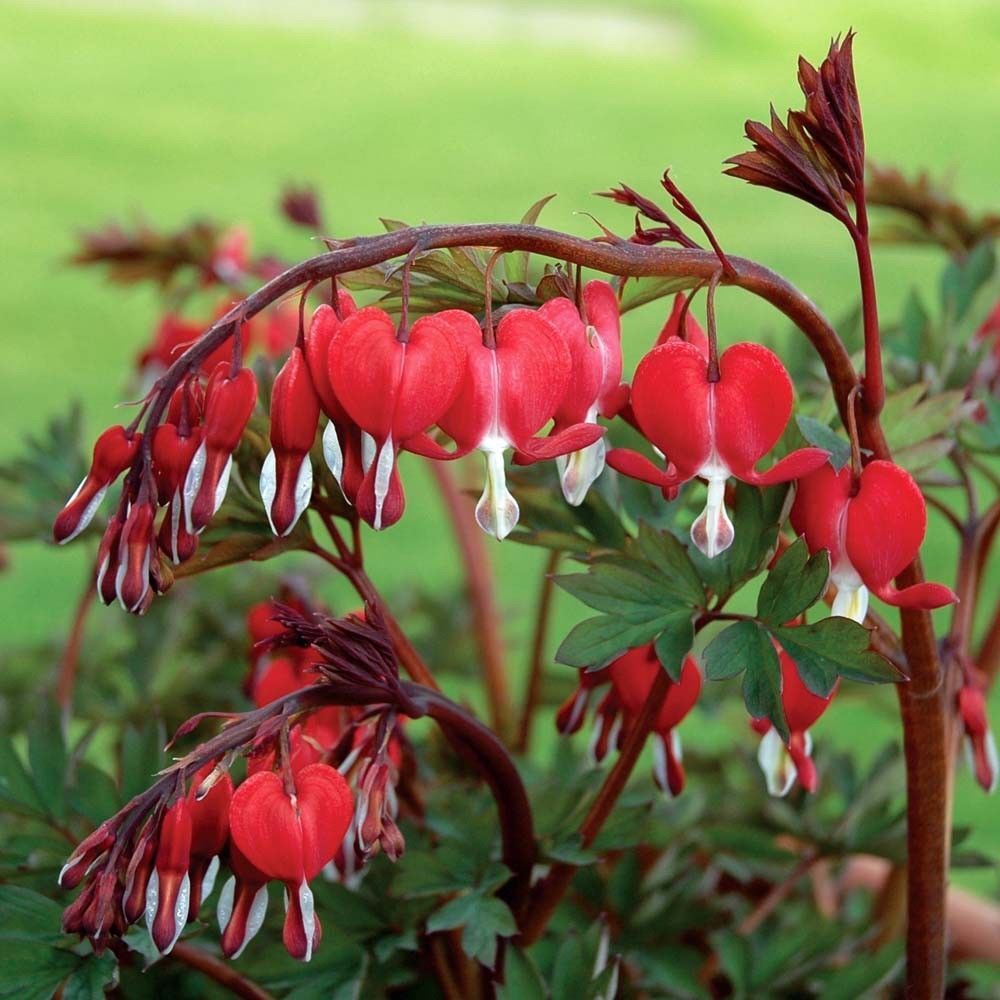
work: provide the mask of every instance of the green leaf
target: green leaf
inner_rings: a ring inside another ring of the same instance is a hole
[[[55,948],[45,943],[7,940],[0,940],[0,968],[2,972],[2,997],[15,997],[19,1000],[49,1000],[66,977],[76,970],[81,961],[80,957],[67,950]]]
[[[17,753],[9,736],[5,734],[0,734],[0,797],[9,804],[34,815],[45,815],[45,807],[28,772]]]
[[[801,433],[809,444],[827,451],[830,455],[830,463],[837,472],[841,471],[850,461],[851,455],[851,447],[849,442],[834,431],[826,424],[812,417],[801,415],[796,415],[796,423]]]
[[[578,933],[570,933],[566,938],[557,954],[551,978],[551,1000],[577,1000],[587,996],[593,970],[593,956]]]
[[[561,643],[555,656],[557,662],[576,667],[592,667],[605,665],[622,652],[650,642],[663,630],[676,624],[674,617],[669,613],[645,622],[631,623],[622,618],[602,615],[586,619],[575,626]]]
[[[54,702],[47,699],[40,702],[28,727],[28,755],[33,781],[48,814],[56,819],[62,819],[64,812],[66,776],[66,754],[62,728]]]
[[[130,725],[123,731],[121,756],[122,766],[122,798],[128,800],[148,787],[152,781],[153,777],[164,764],[162,750],[165,740],[162,724],[158,720],[148,719],[139,730]]]
[[[673,613],[671,622],[655,640],[654,647],[659,662],[675,682],[680,682],[683,663],[694,642],[694,626],[691,611],[684,609]]]
[[[780,557],[762,585],[757,602],[757,617],[767,624],[782,625],[795,618],[821,598],[826,587],[830,573],[829,556],[826,550],[821,550],[810,557],[805,539],[799,537]]]
[[[61,941],[63,937],[61,926],[63,907],[51,899],[29,889],[14,885],[0,885],[0,910],[3,914],[3,922],[0,926],[0,940],[27,940],[51,942]]]
[[[518,251],[507,255],[504,260],[505,273],[508,281],[512,283],[525,283],[528,279],[528,267],[530,254],[526,251]],[[521,220],[521,224],[535,225],[543,209],[556,195],[551,194],[536,201],[525,213]]]
[[[681,600],[693,607],[702,607],[705,600],[704,586],[685,548],[673,534],[657,530],[641,520],[638,527],[638,547],[643,555],[672,585],[673,593]]]
[[[504,970],[505,980],[498,988],[498,1000],[546,1000],[547,994],[545,983],[530,954],[523,949],[512,947],[506,951]]]
[[[669,590],[657,588],[657,581],[641,571],[641,566],[615,565],[607,563],[597,563],[587,574],[561,575],[553,577],[554,582],[563,589],[591,608],[620,618],[630,623],[636,624],[660,617],[664,610],[663,605],[671,601]]]
[[[620,300],[620,310],[622,314],[654,301],[694,287],[700,279],[694,276],[679,276],[677,277],[656,277],[630,278],[624,284]]]
[[[995,251],[992,241],[985,240],[974,248],[963,260],[952,259],[943,273],[941,281],[941,296],[943,311],[954,321],[960,321],[970,307],[978,292],[993,274],[995,267]]]
[[[87,956],[81,965],[67,980],[62,993],[62,1000],[103,1000],[108,989],[118,982],[118,963],[114,955],[108,952],[100,956],[93,954]]]
[[[828,695],[838,675],[847,678],[867,683],[897,682],[903,679],[893,665],[881,655],[870,648],[870,634],[862,625],[844,617],[834,616],[815,623],[796,627],[780,627],[772,630],[775,637],[795,663],[803,681],[810,690],[824,698]]]
[[[453,898],[427,919],[427,933],[463,927],[462,948],[468,956],[492,968],[495,960],[498,937],[509,937],[517,933],[517,926],[512,913],[505,903],[495,897],[474,893]]]
[[[717,635],[706,647],[702,656],[706,680],[717,681],[734,678],[746,669],[747,660],[756,646],[759,629],[753,621],[742,621],[728,627]]]

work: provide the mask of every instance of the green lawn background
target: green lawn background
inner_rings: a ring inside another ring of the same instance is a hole
[[[614,7],[661,20],[674,42],[662,53],[559,41],[521,43],[515,35],[466,39],[415,34],[394,23],[392,5],[379,18],[338,28],[329,15],[310,20],[307,4],[293,4],[286,24],[235,17],[239,3],[227,4],[228,18],[73,5],[0,3],[0,219],[3,394],[0,398],[0,459],[71,397],[83,399],[90,433],[111,422],[131,356],[151,329],[156,302],[147,290],[120,291],[62,265],[76,229],[141,213],[168,227],[199,213],[252,224],[257,245],[291,257],[311,254],[316,245],[277,221],[272,208],[280,185],[308,179],[323,191],[331,227],[339,235],[373,232],[379,215],[419,222],[515,219],[540,195],[559,192],[542,221],[585,234],[595,231],[582,210],[625,228],[628,216],[590,194],[622,179],[651,194],[665,165],[709,218],[726,249],[758,259],[787,275],[836,318],[856,295],[851,249],[835,225],[804,205],[720,176],[721,160],[743,149],[742,121],[798,102],[794,58],[821,59],[831,36],[852,26],[871,157],[955,174],[958,191],[975,205],[1000,204],[995,138],[1000,105],[1000,6],[989,3],[662,3],[648,2]],[[84,571],[84,553],[24,544],[11,551],[11,571],[0,576],[0,611],[4,644],[62,634]],[[402,524],[366,542],[373,575],[390,593],[408,578],[452,584],[459,573],[439,504],[416,460],[405,469],[409,510]],[[542,561],[540,553],[509,544],[494,548],[508,642],[521,651]],[[891,696],[867,691],[830,712],[817,737],[873,751],[895,730]],[[921,286],[933,302],[937,261],[932,253],[886,248],[876,259],[884,315],[892,317],[911,284]],[[729,340],[785,329],[783,320],[746,295],[720,294],[721,335]],[[996,805],[980,795],[963,769],[957,788],[957,821],[977,823],[976,844],[1000,847]],[[663,319],[655,307],[630,319],[626,352],[635,360]],[[936,522],[925,550],[932,571],[950,552]],[[692,727],[692,741],[746,738],[744,732]],[[557,606],[557,636],[580,614],[567,597]]]

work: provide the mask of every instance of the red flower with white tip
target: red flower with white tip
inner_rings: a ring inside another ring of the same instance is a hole
[[[680,739],[676,728],[694,706],[700,694],[702,683],[701,673],[693,657],[687,656],[684,661],[679,682],[672,682],[651,728],[654,735],[655,775],[658,786],[677,796],[683,789],[685,782]],[[626,714],[634,720],[641,712],[658,674],[663,669],[651,644],[628,651],[613,662],[609,669],[613,689]]]
[[[277,536],[289,534],[310,502],[313,486],[313,472],[309,455],[319,423],[319,399],[313,386],[303,350],[296,346],[274,381],[270,409],[270,433],[271,449],[265,459],[260,473],[260,491],[272,529]]]
[[[334,394],[352,420],[375,440],[376,454],[363,479],[356,498],[357,513],[376,530],[393,525],[403,514],[405,500],[396,461],[399,450],[436,423],[456,398],[466,364],[462,345],[453,336],[450,324],[437,315],[422,317],[401,338],[387,312],[370,306],[346,318],[328,345],[328,369]]]
[[[790,735],[787,745],[767,719],[753,720],[753,728],[763,736],[758,751],[758,761],[765,776],[769,793],[777,797],[784,797],[795,783],[796,777],[807,792],[815,792],[818,785],[818,777],[815,766],[811,758],[812,740],[809,730],[826,710],[836,692],[839,680],[828,697],[824,698],[810,691],[803,682],[793,661],[787,653],[779,649],[782,683],[781,700]]]
[[[234,842],[230,842],[228,862],[233,875],[222,885],[217,906],[217,918],[221,933],[220,943],[223,954],[230,959],[237,959],[248,943],[258,932],[263,924],[268,904],[267,884],[270,878],[261,872],[246,859]]]
[[[863,468],[855,488],[850,468],[837,472],[827,463],[799,481],[790,519],[795,530],[804,537],[812,553],[825,548],[830,554],[831,582],[838,588],[831,612],[862,622],[867,612],[869,591],[893,606],[932,609],[956,602],[957,597],[951,589],[938,583],[922,583],[897,591],[891,581],[917,557],[926,531],[926,505],[919,488],[909,473],[889,461],[875,460]]]
[[[131,506],[122,528],[118,542],[117,569],[115,577],[115,592],[123,609],[131,613],[143,614],[152,599],[151,585],[156,582],[154,561],[158,564],[159,559],[154,526],[156,509],[153,501],[140,499]]]
[[[616,448],[609,453],[607,462],[620,472],[670,491],[696,476],[708,481],[707,505],[691,527],[692,541],[710,559],[730,547],[735,533],[725,509],[725,485],[730,476],[755,485],[767,486],[792,480],[811,472],[827,460],[827,452],[811,447],[790,453],[762,474],[754,465],[775,446],[784,431],[792,412],[793,390],[789,375],[775,353],[755,343],[732,344],[719,358],[719,380],[710,382],[708,361],[700,349],[692,343],[671,338],[651,350],[638,365],[631,389],[632,411],[644,436],[670,461],[664,471],[636,452]]]
[[[314,312],[305,340],[305,355],[311,377],[323,411],[329,419],[322,436],[324,458],[331,472],[349,501],[353,504],[365,472],[374,456],[374,443],[369,436],[365,435],[371,442],[367,465],[362,458],[362,432],[349,416],[334,392],[329,369],[329,348],[344,319],[357,312],[357,306],[348,292],[339,290],[336,310],[330,305],[322,305]]]
[[[555,721],[558,732],[563,735],[570,735],[578,731],[582,725],[594,690],[610,681],[608,667],[597,670],[579,672],[576,688],[557,710]]]
[[[603,429],[594,424],[573,424],[545,438],[534,437],[553,417],[566,395],[572,370],[570,355],[561,338],[545,318],[532,310],[516,309],[503,316],[495,333],[495,346],[486,346],[478,322],[469,314],[455,309],[439,314],[437,318],[452,327],[456,339],[465,347],[466,365],[458,397],[437,423],[457,444],[454,456],[428,442],[426,449],[413,444],[411,449],[435,458],[454,457],[478,448],[486,460],[486,483],[475,513],[481,529],[503,540],[517,524],[520,509],[505,485],[504,451],[515,450],[521,463],[549,459],[585,448],[602,436]]]
[[[606,281],[590,281],[582,291],[582,314],[569,299],[560,297],[549,300],[538,311],[561,337],[571,359],[571,376],[565,396],[554,414],[553,435],[580,422],[595,424],[598,414],[608,418],[615,416],[627,401],[629,388],[621,384],[622,364],[620,317],[616,293]],[[569,504],[577,506],[582,503],[590,486],[604,469],[606,449],[603,437],[585,448],[556,458],[563,495]]]
[[[160,527],[158,537],[160,547],[176,565],[191,557],[197,549],[197,536],[188,531],[184,514],[183,488],[188,469],[202,441],[203,429],[198,426],[193,426],[185,413],[177,422],[164,422],[153,431],[151,452],[159,502],[168,506]],[[178,391],[187,392],[186,385]]]
[[[90,524],[109,487],[133,462],[140,446],[142,434],[117,425],[107,429],[98,438],[94,446],[90,470],[65,505],[55,521],[53,531],[54,540],[62,545],[76,537]]]
[[[968,763],[980,786],[988,793],[992,793],[997,787],[1000,768],[996,743],[988,721],[984,686],[975,680],[967,680],[958,693],[958,707],[964,731]]]
[[[184,510],[188,532],[197,533],[204,529],[224,501],[232,465],[232,454],[238,445],[256,403],[257,387],[253,371],[244,367],[233,373],[229,362],[222,362],[214,370],[206,388],[203,438],[193,458],[184,483]]]
[[[336,855],[353,816],[353,799],[347,782],[335,768],[319,763],[306,766],[294,776],[294,791],[287,790],[281,776],[274,772],[260,772],[249,777],[234,793],[230,809],[230,825],[233,842],[249,863],[269,878],[281,881],[286,885],[286,914],[283,939],[288,952],[298,960],[309,961],[321,932],[309,884]]]

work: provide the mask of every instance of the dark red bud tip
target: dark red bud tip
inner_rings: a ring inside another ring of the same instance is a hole
[[[814,764],[809,753],[804,734],[797,732],[792,732],[788,747],[788,751],[796,770],[798,781],[805,791],[809,793],[815,793],[818,787],[818,775]]]

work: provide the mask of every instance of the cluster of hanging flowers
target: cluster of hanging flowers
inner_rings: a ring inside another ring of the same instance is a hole
[[[106,822],[79,845],[60,873],[59,884],[66,889],[88,882],[64,915],[64,931],[89,937],[98,949],[142,919],[158,952],[169,953],[188,924],[196,919],[214,890],[221,867],[229,869],[214,906],[223,954],[235,959],[261,928],[269,905],[269,883],[282,883],[285,911],[283,941],[290,955],[307,962],[321,940],[322,929],[310,884],[317,878],[356,879],[365,859],[382,849],[395,860],[405,846],[395,821],[403,739],[394,713],[370,714],[358,707],[324,706],[296,713],[290,725],[280,714],[268,716],[248,737],[246,777],[236,786],[230,773],[237,756],[232,752],[209,760],[184,779],[182,770],[166,794],[151,796],[143,808],[124,811]],[[247,617],[251,646],[247,690],[260,709],[316,684],[323,651],[295,644],[291,632],[274,618],[284,608],[268,600],[252,607]],[[285,594],[290,606],[307,609],[295,595]]]

